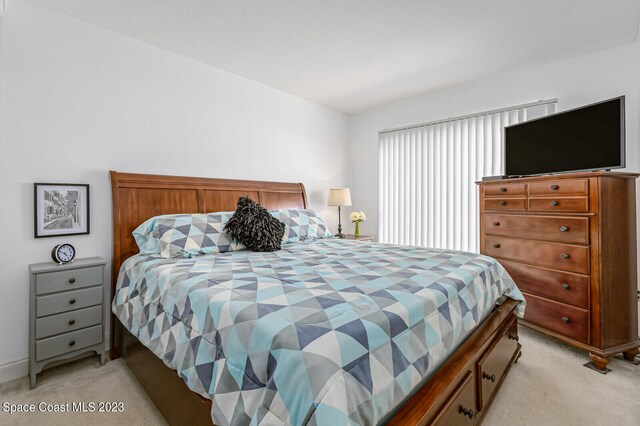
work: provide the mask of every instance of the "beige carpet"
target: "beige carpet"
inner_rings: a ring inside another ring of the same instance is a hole
[[[535,425],[552,426],[556,425],[635,426],[640,424],[640,368],[616,359],[609,364],[613,371],[606,375],[601,375],[582,366],[587,360],[585,353],[575,350],[527,329],[521,328],[523,355],[511,371],[484,422],[485,425]],[[27,378],[0,385],[0,425],[117,425],[164,425],[164,421],[121,360],[115,360],[100,368],[97,358],[89,358],[49,370],[39,375],[37,388],[29,391]],[[115,401],[124,403],[124,413],[9,414],[2,412],[2,403],[38,403],[43,401],[50,403]]]

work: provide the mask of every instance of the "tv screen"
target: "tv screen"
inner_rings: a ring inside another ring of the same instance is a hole
[[[505,148],[505,174],[511,176],[530,175],[574,171],[620,168],[625,166],[624,151],[624,96],[514,125],[504,128]]]

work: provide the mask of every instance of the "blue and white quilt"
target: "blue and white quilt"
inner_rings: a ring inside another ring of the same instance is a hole
[[[292,425],[320,425],[375,424],[398,405],[445,360],[506,296],[521,301],[525,300],[511,278],[495,259],[472,253],[330,239],[323,239],[284,245],[281,251],[266,253],[239,251],[181,259],[166,259],[156,255],[135,255],[122,264],[112,309],[119,319],[137,338],[183,378],[190,389],[213,400],[212,418],[215,424]],[[517,307],[520,317],[524,309],[524,301]]]

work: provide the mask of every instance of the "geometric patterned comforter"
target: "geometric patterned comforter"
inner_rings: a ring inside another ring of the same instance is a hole
[[[312,424],[323,425],[361,424],[373,425],[397,406],[445,360],[504,297],[525,300],[511,278],[495,259],[473,253],[328,239],[282,245],[281,251],[266,253],[240,251],[182,259],[166,259],[155,256],[133,256],[122,264],[112,310],[129,331],[184,379],[190,389],[213,400],[212,418],[215,424],[292,425]],[[520,317],[524,311],[524,301],[517,307]]]

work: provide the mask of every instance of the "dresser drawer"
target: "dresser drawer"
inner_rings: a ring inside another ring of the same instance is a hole
[[[39,361],[97,344],[103,341],[102,325],[76,331],[37,341],[36,344],[36,361]]]
[[[582,246],[568,245],[556,243],[551,243],[494,236],[485,236],[485,254],[490,256],[522,261],[552,268],[565,271],[584,273],[589,273],[589,248]]]
[[[483,200],[483,210],[494,210],[517,211],[526,211],[526,198],[511,198],[489,199],[487,198]]]
[[[78,288],[94,286],[103,284],[103,266],[90,267],[68,270],[57,272],[52,272],[36,275],[36,294],[41,295],[61,291],[72,290]]]
[[[589,244],[589,218],[573,218],[569,217],[545,216],[503,215],[495,214],[484,214],[483,219],[485,233],[491,235],[500,235],[574,244]]]
[[[524,320],[562,335],[584,343],[589,343],[589,312],[590,311],[525,293],[525,297],[527,305],[525,311]]]
[[[529,183],[528,190],[529,195],[538,196],[551,195],[549,196],[562,195],[588,195],[588,179],[557,179],[555,180],[541,181]]]
[[[479,389],[481,394],[479,400],[481,404],[480,410],[487,406],[497,389],[503,376],[511,363],[511,361],[518,350],[517,335],[517,324],[514,318],[501,338],[491,347],[487,351],[478,362],[477,374],[479,375],[478,380],[480,384]]]
[[[472,371],[468,371],[461,383],[447,402],[441,409],[431,424],[440,426],[461,425],[474,425],[477,421],[475,390],[474,376]]]
[[[526,184],[520,183],[499,183],[501,184],[484,185],[484,194],[487,196],[522,196],[526,195]]]
[[[71,311],[65,313],[54,315],[44,318],[40,318],[36,320],[36,330],[35,334],[37,339],[43,338],[57,334],[68,332],[102,323],[102,305]]]
[[[98,286],[89,288],[66,292],[57,293],[52,295],[40,296],[36,298],[36,311],[37,317],[41,317],[49,315],[56,314],[95,305],[101,304],[103,299],[103,286]]]
[[[588,197],[559,197],[553,198],[529,198],[528,203],[528,210],[531,211],[558,212],[588,212],[589,210]]]
[[[584,308],[589,308],[589,286],[590,280],[588,276],[569,273],[551,270],[506,260],[499,260],[518,286],[520,290],[547,298]]]

